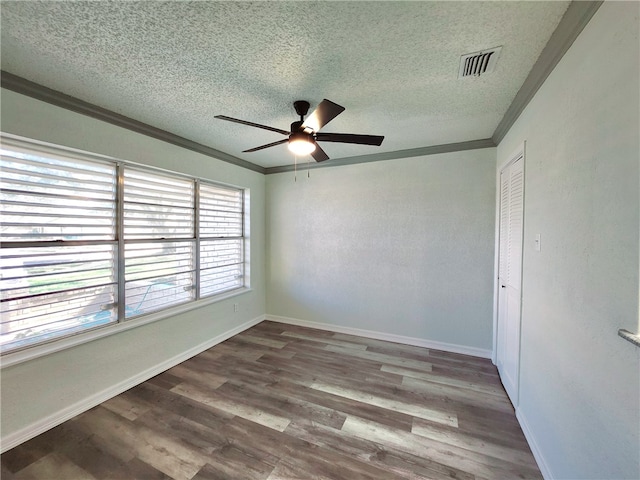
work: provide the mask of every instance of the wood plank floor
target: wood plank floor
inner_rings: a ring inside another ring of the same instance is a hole
[[[259,479],[481,479],[542,478],[493,365],[490,360],[265,321],[132,389],[1,455],[2,480],[43,479],[130,479],[137,478],[186,480]]]

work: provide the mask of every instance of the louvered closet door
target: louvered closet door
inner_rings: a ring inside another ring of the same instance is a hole
[[[521,154],[501,172],[500,191],[500,219],[499,272],[497,356],[497,364],[502,382],[514,406],[518,405],[519,368],[520,350],[521,296],[524,188],[524,158]]]

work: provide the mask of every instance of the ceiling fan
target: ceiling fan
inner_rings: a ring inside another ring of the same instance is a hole
[[[330,142],[345,143],[380,146],[385,136],[364,135],[358,134],[325,133],[318,131],[346,109],[345,108],[325,98],[309,116],[306,120],[304,118],[307,114],[311,104],[303,100],[294,101],[295,112],[300,116],[300,120],[292,123],[289,131],[242,120],[218,114],[215,118],[268,130],[288,136],[288,138],[246,150],[242,153],[248,153],[287,143],[289,150],[298,155],[310,154],[318,163],[330,159],[317,142]]]

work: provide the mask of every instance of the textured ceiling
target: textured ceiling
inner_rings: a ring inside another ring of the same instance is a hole
[[[284,145],[245,155],[240,151],[284,138],[279,134],[214,119],[214,115],[222,114],[288,130],[290,123],[297,119],[291,102],[300,98],[310,101],[313,107],[325,97],[344,106],[347,110],[322,130],[328,132],[376,134],[387,137],[381,147],[323,143],[323,147],[332,159],[490,138],[565,11],[569,2],[554,1],[514,2],[310,2],[110,2],[69,2],[1,1],[1,61],[3,70],[85,101],[265,167],[292,164],[293,158]],[[503,47],[495,72],[476,78],[457,79],[460,55],[497,46]]]

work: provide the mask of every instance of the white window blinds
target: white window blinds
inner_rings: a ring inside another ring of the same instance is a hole
[[[68,154],[62,149],[6,143],[1,148],[0,197],[1,201],[0,298],[0,347],[4,353],[107,325],[122,322],[129,318],[245,286],[244,190],[208,183],[181,175],[115,162],[98,160],[75,152]]]
[[[229,189],[207,184],[201,184],[199,197],[200,203],[199,227],[200,239],[200,295],[204,297],[219,292],[243,286],[244,270],[243,248],[244,244],[243,226],[244,208],[242,191]]]
[[[1,330],[0,334],[3,351],[41,342],[116,321],[114,306],[117,292],[115,269],[115,231],[116,225],[115,204],[116,182],[115,166],[48,154],[44,156],[18,149],[7,150],[3,148],[1,158],[1,188],[0,195],[2,216],[0,266]]]
[[[141,170],[124,168],[124,228],[125,250],[126,317],[142,314],[194,299],[193,286],[195,282],[194,233],[194,181],[171,177]]]

